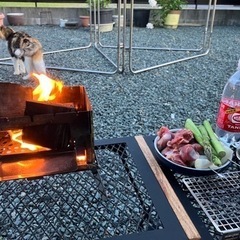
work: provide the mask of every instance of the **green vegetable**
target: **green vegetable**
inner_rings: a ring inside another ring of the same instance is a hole
[[[207,131],[203,125],[199,125],[198,127],[200,132],[201,132],[203,138],[205,142],[205,145],[206,143],[211,144],[209,136]],[[217,153],[213,147],[211,149],[212,154],[217,155]]]
[[[203,124],[207,132],[210,139],[211,144],[215,150],[217,154],[218,157],[223,158],[226,154],[226,153],[222,144],[218,139],[213,130],[209,121],[204,119]]]
[[[203,146],[204,150],[204,153],[211,162],[218,166],[222,165],[222,163],[221,161],[216,154],[216,152],[210,141],[211,138],[210,138],[208,133],[207,130],[204,125],[196,126],[194,122],[190,119],[187,119],[185,122],[185,128],[193,132],[194,137],[199,144]]]
[[[213,165],[220,166],[222,165],[222,161],[219,159],[220,158],[215,155],[212,155],[212,162],[215,164]]]
[[[198,128],[201,133],[203,138],[208,141],[210,141],[210,139],[206,130],[204,126],[203,125],[199,125]]]
[[[195,124],[191,119],[187,119],[185,122],[185,128],[191,130],[194,136],[194,137],[199,144],[203,146],[204,146],[203,137],[197,126]]]

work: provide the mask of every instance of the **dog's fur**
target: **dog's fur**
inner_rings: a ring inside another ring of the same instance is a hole
[[[29,79],[32,73],[42,74],[46,74],[46,70],[45,65],[43,58],[43,51],[42,46],[38,39],[32,37],[26,33],[22,32],[14,31],[11,27],[1,26],[0,29],[0,39],[7,40],[8,50],[12,58],[13,63],[14,67],[14,74],[16,75],[23,74],[27,71],[27,75],[22,78],[25,79]]]

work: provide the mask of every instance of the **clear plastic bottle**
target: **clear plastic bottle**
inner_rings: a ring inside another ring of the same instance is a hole
[[[216,125],[216,129],[215,131],[218,137],[222,139],[226,143],[234,145],[239,144],[240,138],[240,69],[238,69],[228,80],[224,88],[221,100],[217,117]]]

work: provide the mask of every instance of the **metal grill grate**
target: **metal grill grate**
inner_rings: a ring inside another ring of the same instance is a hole
[[[218,232],[219,233],[224,236],[233,237],[230,239],[239,239],[240,229],[240,171],[233,172],[223,173],[223,177],[219,176],[186,178],[182,179],[184,183],[195,199],[199,204]]]
[[[14,142],[14,143],[10,140],[10,136],[9,136],[8,132],[1,131],[0,134],[0,155],[4,155],[17,153],[21,153],[25,152],[21,149],[21,147],[20,143]]]
[[[31,153],[35,151],[32,150],[27,149],[29,148],[23,148],[21,147],[21,143],[14,141],[12,141],[10,136],[8,132],[2,131],[0,131],[0,154],[1,156],[6,155],[14,154]],[[41,147],[43,148],[38,148],[35,152],[40,151],[47,150],[47,148]]]
[[[100,168],[98,172],[86,171],[51,176],[35,179],[26,179],[2,182],[0,184],[0,239],[82,239],[100,239],[127,234],[142,232],[157,229],[162,229],[162,223],[158,215],[130,154],[127,145],[123,144],[117,144],[95,147],[95,151],[98,164]]]

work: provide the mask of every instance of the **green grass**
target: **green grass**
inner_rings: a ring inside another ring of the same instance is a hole
[[[87,6],[87,4],[83,3],[39,3],[38,2],[37,7],[50,8],[78,8],[83,6]],[[35,3],[31,3],[23,2],[22,3],[16,2],[0,2],[0,7],[35,7]]]
[[[33,7],[36,5],[33,3],[25,3],[11,2],[0,2],[0,7]]]

